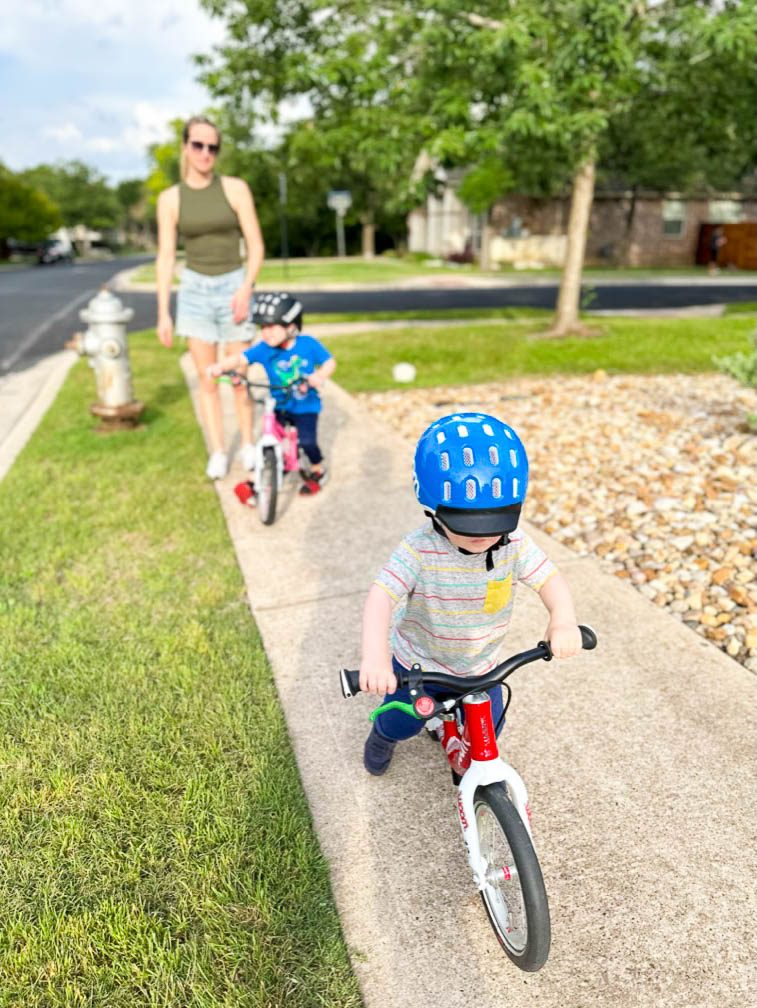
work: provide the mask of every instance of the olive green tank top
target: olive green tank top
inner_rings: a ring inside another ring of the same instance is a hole
[[[237,216],[225,196],[220,177],[214,176],[209,186],[201,189],[191,188],[182,180],[179,191],[179,210],[178,229],[184,241],[187,268],[198,273],[215,276],[230,272],[239,268],[241,262],[240,247],[241,232]]]

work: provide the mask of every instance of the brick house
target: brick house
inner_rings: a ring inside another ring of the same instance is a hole
[[[687,267],[708,261],[709,233],[715,225],[722,225],[726,240],[719,259],[721,266],[731,265],[743,269],[757,269],[757,197],[734,194],[687,196],[640,191],[635,193],[599,190],[595,193],[588,232],[586,259],[588,265],[622,265],[644,267]],[[429,197],[425,206],[412,211],[408,219],[409,251],[423,251],[441,257],[471,253],[486,267],[511,266],[518,268],[563,265],[570,198],[537,199],[513,194],[496,203],[488,215],[470,213],[456,196],[457,175],[449,178],[439,198]]]

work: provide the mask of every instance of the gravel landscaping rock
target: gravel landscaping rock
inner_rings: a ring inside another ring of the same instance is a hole
[[[756,477],[757,439],[744,422],[747,414],[757,412],[754,393],[724,375],[608,376],[600,370],[592,376],[516,380],[472,386],[418,389],[359,395],[361,400],[407,439],[409,454],[422,430],[435,419],[454,410],[481,410],[498,416],[516,428],[529,451],[530,477],[525,517],[578,554],[599,557],[602,565],[753,671],[757,672],[757,489]]]

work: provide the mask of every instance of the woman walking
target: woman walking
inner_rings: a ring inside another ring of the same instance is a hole
[[[216,175],[215,166],[221,143],[220,130],[206,117],[193,117],[185,125],[183,134],[181,182],[161,192],[157,206],[158,228],[157,282],[158,317],[157,332],[160,342],[168,348],[172,345],[174,326],[170,311],[170,294],[176,255],[177,232],[182,235],[187,256],[177,300],[176,333],[187,339],[200,383],[200,403],[211,452],[206,471],[209,479],[222,479],[228,471],[229,459],[225,448],[218,384],[207,376],[208,367],[218,359],[219,343],[226,343],[226,353],[242,352],[250,343],[246,325],[252,293],[265,251],[253,199],[248,185],[240,178]],[[244,468],[254,468],[254,447],[252,443],[252,407],[243,385],[234,388],[236,410],[241,436],[241,457]],[[243,236],[247,260],[242,264],[239,244]]]

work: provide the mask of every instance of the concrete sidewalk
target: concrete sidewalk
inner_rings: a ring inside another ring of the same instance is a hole
[[[535,832],[551,906],[554,946],[543,972],[523,975],[502,955],[468,875],[448,772],[437,749],[423,738],[399,747],[388,775],[374,780],[362,769],[362,747],[373,699],[341,700],[337,669],[358,664],[361,609],[371,579],[405,532],[423,520],[410,488],[410,460],[393,435],[333,383],[326,392],[322,431],[333,477],[323,494],[308,500],[287,489],[276,524],[266,528],[232,493],[239,469],[216,487],[278,688],[322,849],[330,864],[332,883],[351,957],[368,1008],[436,1008],[443,999],[465,1006],[655,1008],[740,1008],[755,1001],[755,680],[751,674],[588,558],[580,558],[542,534],[534,533],[569,578],[582,622],[593,624],[601,640],[598,650],[567,662],[532,666],[515,675],[504,749],[529,786]],[[521,588],[511,650],[530,646],[542,637],[546,620],[538,597]],[[186,375],[196,401],[195,378],[185,358]],[[233,430],[229,395],[227,423]]]
[[[56,397],[71,367],[78,357],[74,350],[63,350],[39,361],[29,368],[0,376],[0,479],[3,478]]]

